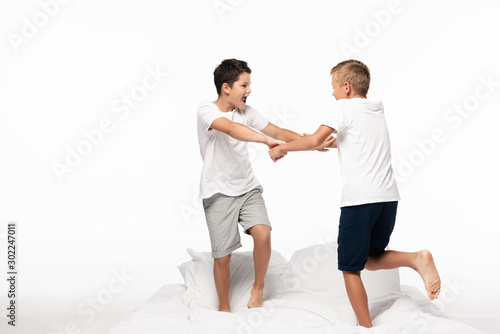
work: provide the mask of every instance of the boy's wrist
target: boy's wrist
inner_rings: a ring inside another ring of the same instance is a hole
[[[282,146],[286,144],[280,144],[276,147],[278,147],[278,150],[280,154],[285,153],[287,152],[283,149],[285,148]]]

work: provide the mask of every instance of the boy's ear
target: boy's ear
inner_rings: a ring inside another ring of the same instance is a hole
[[[344,87],[343,87],[347,95],[349,95],[352,91],[352,86],[348,83],[350,82],[345,82],[344,85]]]
[[[230,86],[226,83],[223,83],[222,87],[222,91],[227,94],[229,94],[229,90]]]

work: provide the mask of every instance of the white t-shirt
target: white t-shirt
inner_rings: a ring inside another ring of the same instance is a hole
[[[379,202],[399,201],[400,197],[391,164],[391,152],[389,135],[385,119],[382,101],[372,101],[367,99],[355,98],[337,100],[334,104],[333,110],[329,111],[324,119],[323,124],[335,129],[337,133],[338,152],[343,181],[343,186],[341,200],[341,207]]]
[[[216,130],[209,129],[214,120],[221,117],[225,117],[234,122],[237,122],[260,131],[267,127],[268,121],[253,108],[247,105],[243,111],[237,108],[230,112],[221,112],[215,104],[211,102],[202,102],[198,108],[197,117],[198,138],[203,165],[201,176],[199,198],[208,198],[217,193],[221,193],[230,196],[239,196],[251,190],[260,185],[252,170],[247,147],[247,142],[237,140],[228,135]]]

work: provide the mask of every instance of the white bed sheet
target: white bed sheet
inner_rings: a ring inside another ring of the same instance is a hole
[[[363,333],[386,334],[390,333],[399,334],[411,333],[462,334],[478,334],[482,332],[467,325],[449,319],[426,299],[424,295],[415,288],[401,285],[401,297],[386,301],[376,306],[377,315],[372,319],[375,327],[368,329],[343,322],[333,323],[325,318],[307,309],[307,304],[303,307],[288,307],[280,306],[278,301],[271,299],[265,301],[263,308],[252,309],[231,313],[223,313],[204,308],[188,308],[184,303],[183,294],[186,289],[185,285],[177,284],[163,286],[147,303],[139,308],[112,328],[108,334],[166,334],[235,334],[239,333],[272,334],[288,333],[307,334],[329,334],[338,333],[346,334]]]

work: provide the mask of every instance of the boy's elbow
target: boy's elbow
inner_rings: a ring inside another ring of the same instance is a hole
[[[235,122],[230,122],[224,132],[226,134],[233,138],[238,139],[241,137],[242,133],[242,129],[241,125]]]
[[[230,136],[234,135],[233,134],[233,130],[232,132],[231,127],[229,127],[227,128],[222,131],[220,131]]]
[[[234,123],[232,122],[228,124],[224,127],[221,132],[222,132],[228,135],[233,137],[236,131],[234,126],[233,125]]]

